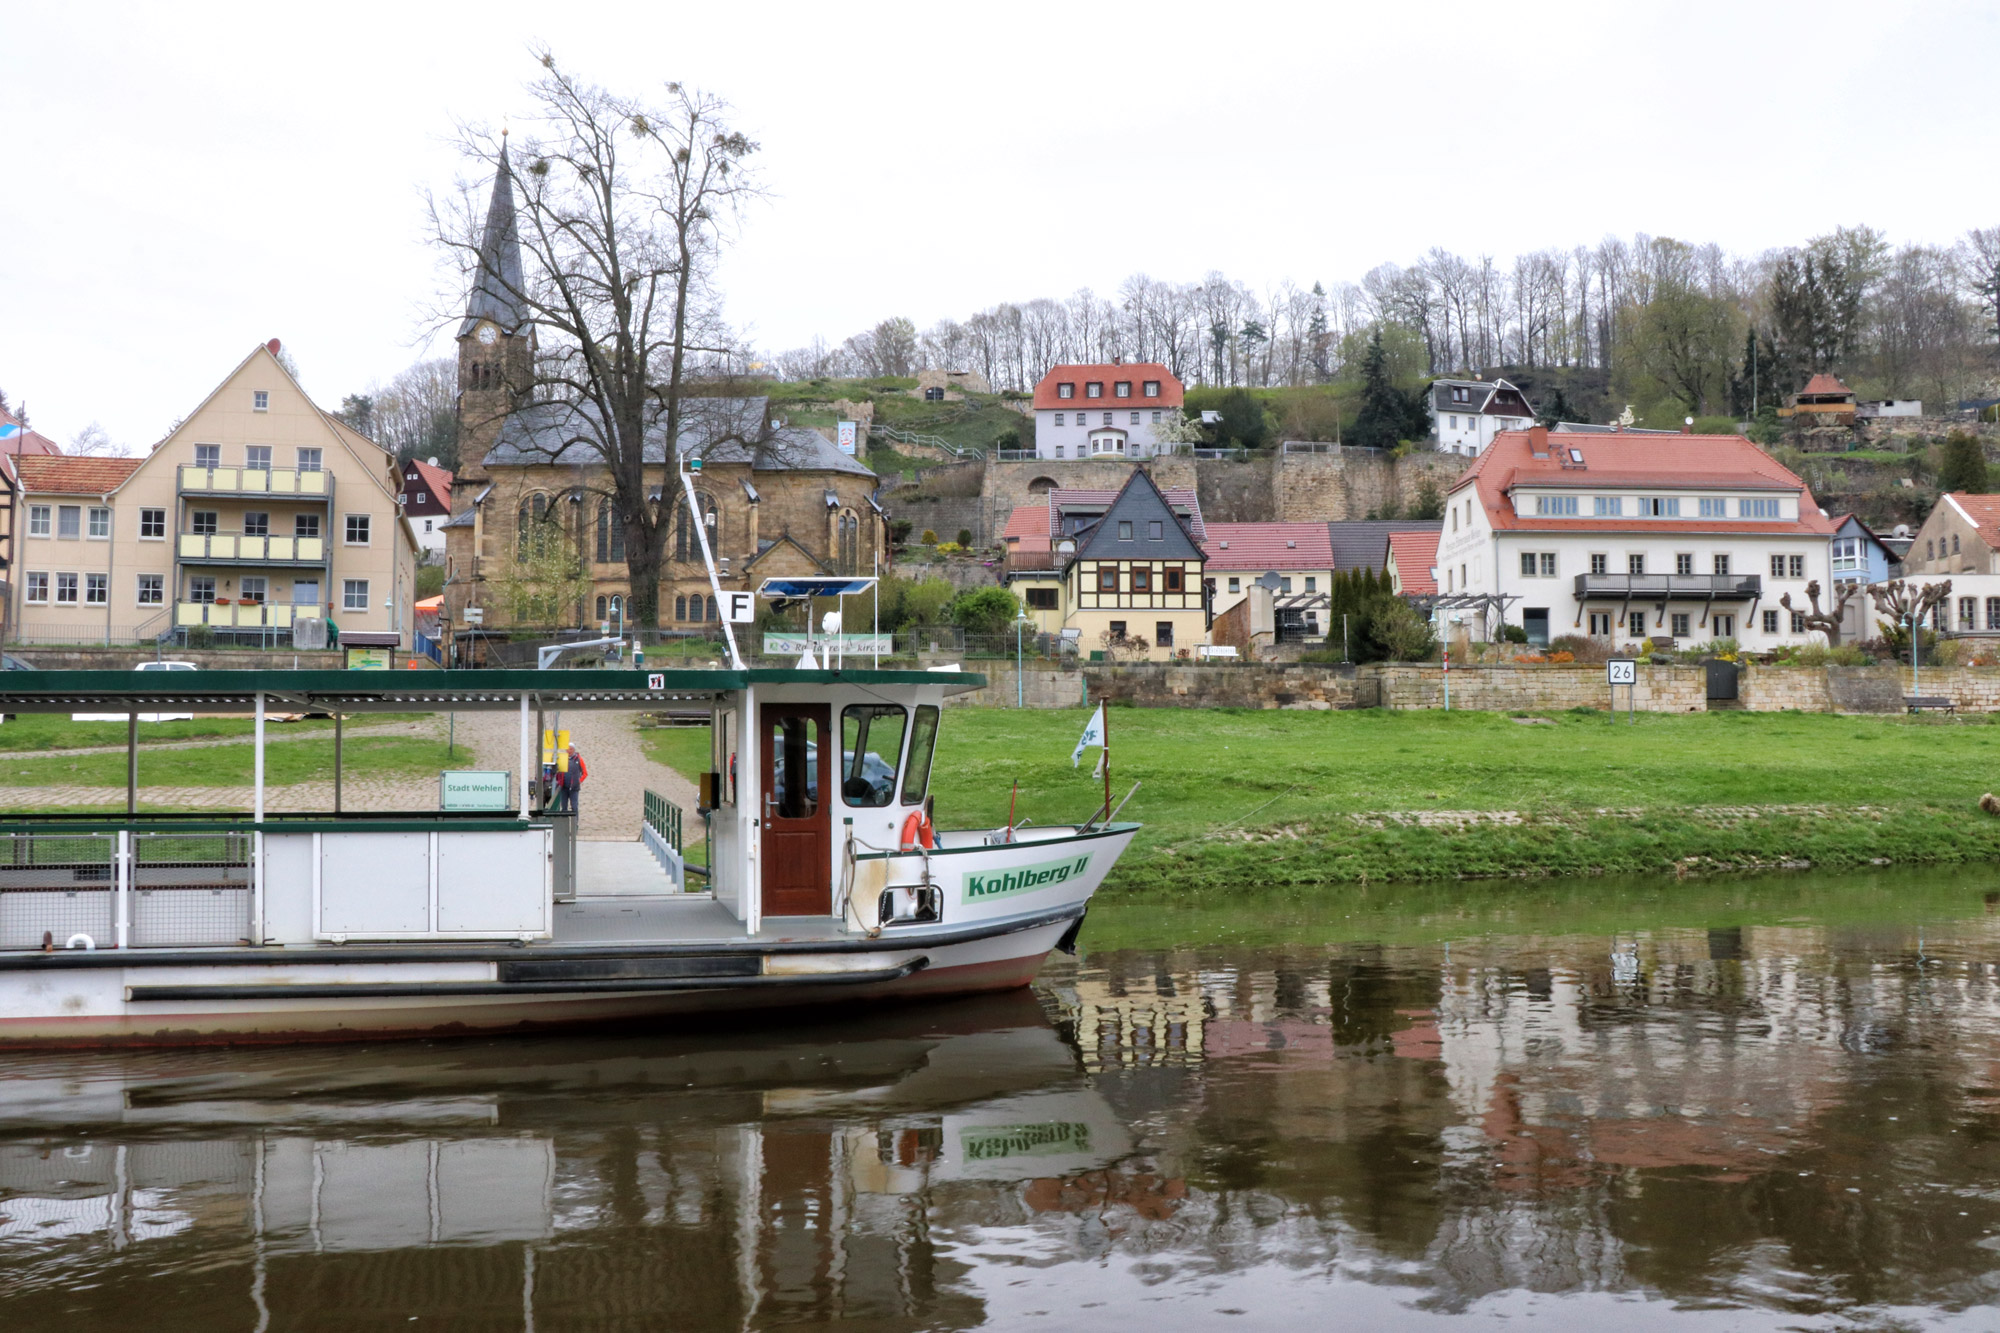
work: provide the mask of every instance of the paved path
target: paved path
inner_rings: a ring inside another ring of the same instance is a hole
[[[364,736],[443,735],[443,731],[427,722],[363,723],[350,719],[343,729],[343,740]],[[251,744],[252,734],[179,740],[148,740],[142,728],[139,747],[141,754],[170,750],[181,750]],[[116,745],[24,750],[0,750],[0,766],[10,757],[72,757],[111,753],[127,754],[127,746],[121,743]],[[331,726],[295,729],[288,724],[270,723],[267,727],[266,745],[284,742],[323,741],[331,749],[333,734]]]

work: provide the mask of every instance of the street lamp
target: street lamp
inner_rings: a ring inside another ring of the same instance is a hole
[[[1016,629],[1017,647],[1017,708],[1024,708],[1024,687],[1022,641],[1022,628],[1031,622],[1024,608],[1017,608],[1017,615],[1013,623]]]

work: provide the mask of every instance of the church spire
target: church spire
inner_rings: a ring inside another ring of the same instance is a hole
[[[459,334],[462,338],[474,333],[482,320],[494,322],[503,334],[519,334],[528,322],[523,292],[523,271],[516,219],[512,175],[503,132],[503,141],[481,242],[475,279]]]

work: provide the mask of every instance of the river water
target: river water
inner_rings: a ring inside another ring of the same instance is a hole
[[[1094,908],[1080,958],[1053,960],[1033,992],[759,1028],[294,1050],[9,1056],[0,1066],[0,1329],[1132,1328],[1423,1328],[1533,1321],[1562,1329],[2000,1329],[2000,873],[1981,872],[1339,892],[1313,903],[1254,894],[1193,904],[1126,899]]]

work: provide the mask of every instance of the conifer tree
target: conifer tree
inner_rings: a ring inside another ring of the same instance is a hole
[[[1940,490],[1985,494],[1989,485],[1989,471],[1983,448],[1977,438],[1964,430],[1952,430],[1945,441],[1938,476]]]

